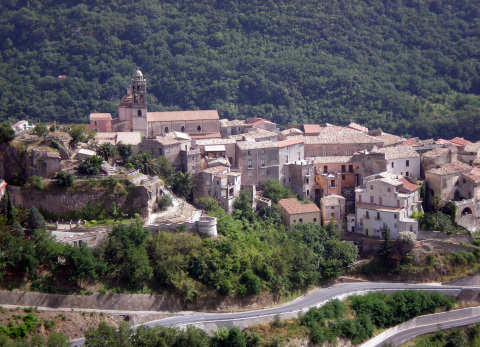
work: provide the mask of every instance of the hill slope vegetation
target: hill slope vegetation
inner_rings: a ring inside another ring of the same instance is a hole
[[[476,1],[409,0],[267,1],[216,1],[212,0],[116,1],[4,0],[0,5],[2,16],[0,20],[0,120],[58,121],[64,123],[86,122],[90,112],[115,112],[115,105],[122,96],[137,65],[148,79],[149,110],[188,109],[218,109],[222,117],[243,118],[250,116],[264,117],[282,124],[306,122],[347,124],[350,120],[398,134],[425,137],[439,136],[447,138],[462,136],[470,140],[480,140],[480,61],[480,3]]]

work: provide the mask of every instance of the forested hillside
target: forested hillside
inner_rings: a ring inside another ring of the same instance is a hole
[[[476,0],[449,1],[443,0],[306,0],[234,1],[194,0],[120,0],[114,1],[2,0],[0,4],[0,120],[58,121],[62,123],[86,122],[90,112],[115,112],[115,104],[122,97],[137,66],[143,71],[148,83],[149,110],[186,109],[218,109],[222,117],[243,118],[250,116],[266,117],[280,124],[304,122],[347,124],[351,120],[401,135],[450,138],[459,135],[471,140],[480,140],[480,2]]]

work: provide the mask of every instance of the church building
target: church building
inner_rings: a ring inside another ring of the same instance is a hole
[[[151,138],[158,136],[162,136],[174,131],[188,134],[193,138],[220,138],[220,124],[218,112],[214,110],[181,111],[161,112],[147,112],[147,82],[140,70],[137,70],[129,88],[127,89],[127,93],[122,99],[117,106],[118,118],[111,119],[111,126],[103,125],[102,129],[109,129],[114,132],[140,132],[145,136]],[[90,123],[87,128],[99,131],[99,125],[98,114],[92,113],[90,116]],[[107,119],[102,119],[103,122],[110,121]]]

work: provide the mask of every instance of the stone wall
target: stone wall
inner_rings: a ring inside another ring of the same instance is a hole
[[[61,214],[71,210],[79,211],[83,207],[89,202],[96,204],[101,203],[108,209],[113,202],[121,209],[130,212],[138,212],[142,217],[146,217],[154,211],[157,201],[160,196],[160,190],[163,186],[163,180],[142,175],[129,181],[130,183],[125,190],[117,189],[111,191],[106,187],[95,187],[81,186],[66,188],[58,187],[54,181],[50,181],[50,186],[42,190],[34,187],[27,189],[20,187],[8,185],[7,189],[10,193],[13,203],[17,206],[27,209],[33,206],[55,214]]]
[[[417,235],[417,239],[419,240],[434,239],[439,239],[454,242],[458,242],[471,243],[472,239],[471,235],[460,234],[452,235],[448,235],[448,234],[444,232],[434,231],[418,230]]]

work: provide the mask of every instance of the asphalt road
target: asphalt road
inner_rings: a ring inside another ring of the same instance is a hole
[[[394,291],[412,289],[418,290],[451,292],[454,294],[465,287],[458,286],[447,286],[431,284],[380,283],[369,282],[362,282],[358,283],[352,283],[340,284],[318,290],[283,305],[274,307],[257,310],[232,313],[211,313],[197,312],[187,315],[171,317],[142,324],[142,325],[152,327],[159,325],[164,326],[175,326],[179,327],[191,324],[206,323],[231,322],[241,320],[245,320],[262,317],[268,317],[272,316],[305,311],[314,306],[319,306],[330,300],[347,296],[366,291]],[[73,346],[84,346],[84,338],[71,341]]]

